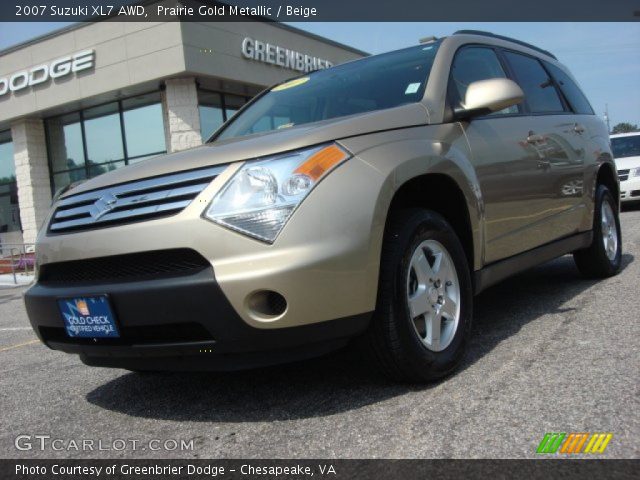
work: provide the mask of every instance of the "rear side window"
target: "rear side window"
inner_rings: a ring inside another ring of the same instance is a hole
[[[464,100],[467,89],[470,84],[476,81],[485,80],[495,78],[506,78],[506,74],[494,50],[490,48],[478,47],[466,47],[457,52],[452,64],[449,85],[449,89],[450,99],[454,106],[460,106]],[[518,106],[512,106],[498,112],[495,112],[491,115],[500,114],[509,114],[518,113]]]
[[[554,65],[547,62],[544,62],[547,69],[551,74],[576,114],[595,114],[589,102],[586,97],[570,76],[566,74],[563,70]]]
[[[556,113],[564,111],[564,106],[553,82],[538,60],[532,57],[507,51],[506,50],[505,55],[514,72],[517,82],[522,89],[525,95],[525,101],[528,105],[532,113]]]

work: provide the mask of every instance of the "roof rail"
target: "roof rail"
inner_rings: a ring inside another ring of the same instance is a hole
[[[478,30],[461,30],[454,32],[454,35],[459,34],[468,34],[477,35],[495,38],[512,42],[529,48],[537,51],[557,60],[557,57],[548,51],[533,45],[520,40],[515,39],[510,37],[500,35],[489,32]]]

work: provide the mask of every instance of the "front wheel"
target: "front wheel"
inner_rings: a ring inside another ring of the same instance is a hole
[[[605,278],[614,275],[619,271],[621,264],[621,231],[617,204],[608,188],[603,185],[599,185],[596,190],[593,235],[593,240],[590,247],[574,252],[574,260],[578,269],[582,275],[588,278]]]
[[[382,371],[388,376],[398,381],[425,382],[440,378],[452,372],[462,360],[471,330],[472,306],[472,286],[466,254],[455,232],[442,216],[434,212],[420,209],[409,209],[395,213],[391,219],[386,231],[382,254],[377,308],[371,325],[366,335],[367,344]]]

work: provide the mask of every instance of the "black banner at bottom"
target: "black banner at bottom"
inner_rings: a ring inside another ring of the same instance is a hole
[[[439,480],[459,478],[472,479],[477,478],[506,479],[520,478],[533,479],[566,478],[635,479],[640,467],[639,460],[567,459],[514,460],[336,460],[325,459],[309,460],[242,459],[226,460],[125,460],[121,459],[107,460],[100,459],[92,460],[14,460],[2,459],[0,463],[0,479],[51,479],[68,480],[97,478],[102,479],[157,480],[178,478],[195,480],[228,479],[256,480],[261,479],[395,479],[424,479],[435,478]]]

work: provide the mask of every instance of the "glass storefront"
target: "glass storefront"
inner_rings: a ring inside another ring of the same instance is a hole
[[[198,92],[198,98],[200,119],[201,135],[204,142],[227,120],[241,108],[250,98],[248,97],[231,94],[224,94],[200,89]]]
[[[21,230],[16,179],[15,170],[13,145],[11,137],[10,131],[4,131],[0,133],[0,234],[17,231]]]
[[[153,156],[166,153],[164,124],[159,92],[151,93],[90,108],[77,112],[47,119],[46,124],[47,140],[53,193],[70,183],[92,177]]]

